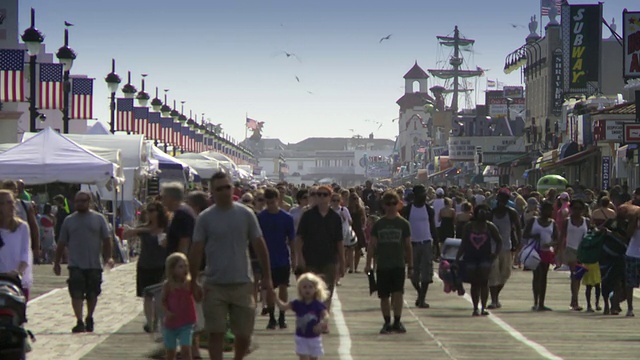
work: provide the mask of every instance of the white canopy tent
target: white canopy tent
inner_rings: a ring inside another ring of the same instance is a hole
[[[84,148],[80,145],[50,128],[47,128],[1,154],[0,155],[0,178],[17,180],[22,179],[27,185],[35,185],[59,182],[77,184],[95,184],[104,185],[118,176],[118,166],[110,161],[103,158]]]
[[[179,160],[187,164],[192,168],[197,171],[201,179],[208,179],[215,173],[223,169],[219,161],[209,157],[201,154],[191,153],[184,153],[176,156]]]
[[[185,183],[193,180],[198,174],[195,170],[191,168],[188,164],[167,154],[157,147],[153,146],[151,151],[154,157],[159,163],[160,175],[159,177],[161,182],[176,181],[176,180]]]
[[[224,166],[229,169],[229,170],[234,171],[238,168],[234,161],[225,155],[221,153],[214,151],[207,151],[200,154],[208,157],[212,158],[218,161]]]

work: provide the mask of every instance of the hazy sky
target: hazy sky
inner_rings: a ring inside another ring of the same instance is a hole
[[[117,71],[125,82],[127,69],[132,71],[134,86],[140,88],[140,74],[148,73],[146,90],[153,96],[155,87],[170,88],[169,100],[186,100],[185,108],[223,125],[224,130],[239,140],[244,138],[245,114],[265,123],[264,136],[294,142],[313,136],[336,136],[367,135],[372,131],[376,137],[394,138],[397,133],[398,106],[394,103],[404,92],[403,76],[416,60],[425,70],[436,67],[438,61],[445,60],[449,52],[437,45],[435,35],[449,35],[457,24],[463,35],[476,40],[475,53],[464,53],[473,69],[476,65],[489,70],[486,77],[513,85],[521,85],[519,71],[507,76],[502,72],[505,56],[523,44],[528,32],[527,25],[531,16],[539,13],[539,0],[450,1],[400,0],[330,0],[326,1],[288,0],[182,0],[108,0],[20,0],[20,30],[29,26],[29,7],[35,7],[37,14],[37,27],[45,33],[48,53],[62,46],[64,20],[76,24],[70,30],[70,46],[79,54],[71,72],[96,78],[94,89],[94,116],[108,122],[109,95],[103,78],[110,72],[111,57],[117,60]],[[613,16],[620,23],[623,8],[638,9],[636,0],[608,0],[604,6],[604,16],[609,21]],[[484,91],[486,78],[478,80],[479,90]],[[379,44],[379,38],[393,34],[390,40]],[[284,51],[296,54],[300,58],[287,58]],[[429,86],[436,84],[431,77]],[[602,32],[608,38],[608,29]]]

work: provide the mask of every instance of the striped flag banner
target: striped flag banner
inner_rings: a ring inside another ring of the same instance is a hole
[[[196,143],[195,139],[196,131],[197,130],[189,128],[188,140],[190,144],[191,150],[191,151],[195,152],[196,150]]]
[[[161,137],[159,136],[160,130],[160,122],[161,114],[158,112],[150,112],[148,118],[148,124],[147,129],[145,133],[148,139],[157,140]]]
[[[160,139],[161,139],[163,143],[168,144],[172,142],[171,136],[173,132],[173,118],[169,117],[161,117],[160,122],[161,131],[160,134]]]
[[[2,49],[0,52],[0,101],[7,102],[21,102],[25,101],[24,92],[24,66],[25,50]]]
[[[559,17],[561,13],[562,0],[541,0],[541,15],[544,16],[548,16],[551,8],[554,4],[558,11],[557,14]]]
[[[94,79],[88,78],[71,78],[71,96],[70,119],[93,119],[93,83]]]
[[[130,132],[132,129],[134,105],[133,104],[133,98],[118,98],[116,102],[116,131],[125,131]]]
[[[197,145],[197,147],[196,151],[199,152],[203,152],[204,150],[204,134],[200,133],[197,133],[196,136],[195,140]]]
[[[187,152],[188,151],[191,152],[189,138],[188,139],[189,131],[189,127],[185,125],[181,125],[180,136],[180,146],[185,148]]]
[[[182,125],[181,123],[176,121],[177,122],[173,122],[173,142],[174,146],[182,147],[185,145],[182,140]]]
[[[63,64],[58,64],[40,63],[39,80],[39,89],[40,93],[38,107],[40,109],[62,109],[63,89]]]
[[[147,127],[149,115],[149,107],[134,107],[133,112],[133,117],[134,121],[133,124],[133,132],[136,134],[145,134]]]

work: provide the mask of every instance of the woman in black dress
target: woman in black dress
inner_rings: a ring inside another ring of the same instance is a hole
[[[366,220],[366,213],[361,200],[355,192],[351,192],[349,196],[348,209],[351,215],[352,221],[352,227],[357,239],[357,244],[355,249],[353,269],[349,268],[349,272],[355,271],[358,274],[358,266],[362,255],[362,249],[366,247],[366,240],[364,231]]]
[[[153,202],[146,205],[147,222],[136,228],[125,231],[125,238],[137,236],[140,240],[140,255],[138,259],[137,266],[136,293],[138,297],[143,297],[144,301],[143,305],[146,321],[144,328],[145,332],[151,332],[155,329],[154,301],[151,294],[143,294],[146,287],[158,284],[162,282],[165,271],[164,266],[167,255],[166,246],[166,231],[169,222],[168,215],[164,206],[159,202]]]

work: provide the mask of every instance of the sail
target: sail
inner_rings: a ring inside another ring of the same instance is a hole
[[[441,79],[447,79],[445,80],[451,79],[455,77],[457,72],[457,76],[463,78],[469,78],[474,77],[481,76],[485,73],[482,69],[470,70],[464,70],[444,69],[427,69],[432,75]]]
[[[456,40],[454,37],[442,36],[437,36],[438,42],[439,40],[440,45],[452,47],[456,45],[456,41],[457,41],[457,45],[461,47],[472,46],[475,42],[475,40],[469,39],[460,38]]]

